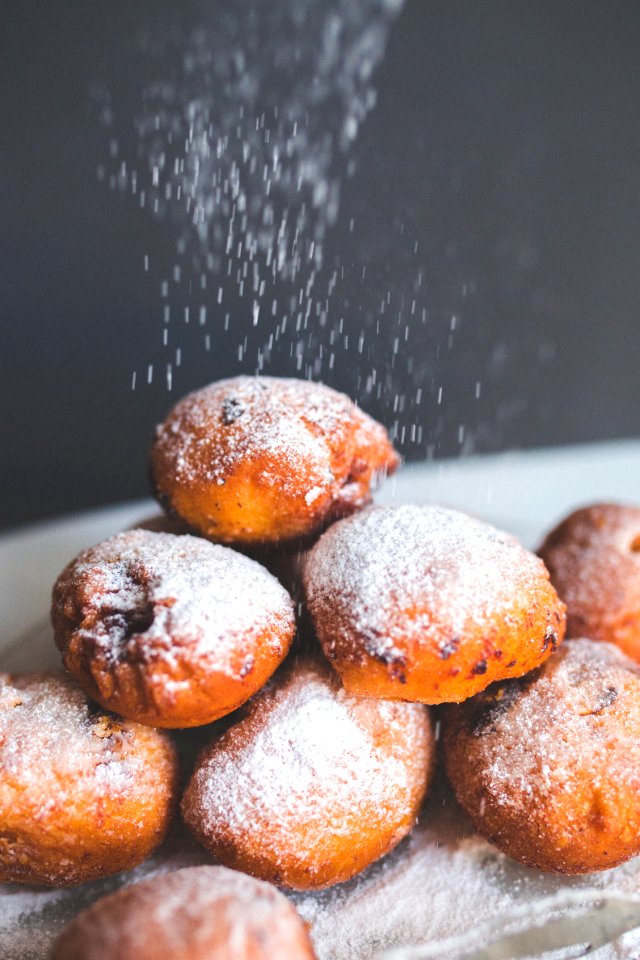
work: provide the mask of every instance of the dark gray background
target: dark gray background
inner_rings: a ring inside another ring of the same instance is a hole
[[[377,73],[378,107],[367,120],[356,145],[357,173],[344,184],[340,221],[330,239],[329,255],[352,255],[368,262],[376,282],[390,282],[404,268],[396,242],[399,225],[421,241],[434,302],[434,327],[459,310],[464,325],[456,348],[435,359],[420,412],[425,442],[404,445],[408,457],[460,453],[460,423],[475,449],[523,447],[637,434],[638,407],[640,256],[640,6],[633,0],[515,0],[472,2],[409,0],[392,30],[386,58]],[[95,178],[105,143],[88,109],[88,84],[111,70],[124,40],[145,18],[156,17],[160,3],[42,3],[17,3],[0,37],[2,66],[0,192],[0,318],[1,326],[0,525],[4,526],[146,493],[146,450],[154,425],[182,392],[239,369],[233,348],[187,353],[169,395],[162,379],[131,392],[131,371],[161,356],[157,296],[142,268],[143,253],[167,250],[172,238],[123,198],[110,194]],[[344,360],[335,370],[334,386],[354,391],[354,367]],[[364,404],[389,423],[392,397]],[[443,340],[443,331],[425,331],[425,355]],[[460,285],[472,276],[475,294],[460,304]],[[122,102],[128,97],[127,75],[118,77]],[[484,387],[479,401],[472,390],[479,375]],[[382,357],[388,348],[383,332],[378,344]],[[269,372],[290,372],[281,360]],[[445,397],[440,407],[433,399],[441,386]],[[355,217],[355,234],[345,227]]]

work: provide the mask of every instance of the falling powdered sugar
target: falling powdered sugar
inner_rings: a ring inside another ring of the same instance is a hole
[[[362,122],[376,104],[372,76],[384,53],[389,29],[403,0],[285,0],[257,5],[251,0],[216,3],[195,2],[188,12],[170,10],[129,45],[129,73],[140,74],[138,95],[132,104],[119,101],[117,79],[94,86],[96,114],[106,133],[105,157],[98,167],[97,177],[160,220],[166,220],[175,232],[174,259],[161,265],[158,275],[168,388],[189,338],[210,351],[213,338],[223,339],[229,329],[236,334],[238,363],[248,356],[249,368],[262,370],[280,341],[290,348],[290,367],[301,372],[307,341],[315,324],[326,325],[333,280],[321,279],[327,235],[337,219],[342,178],[354,172],[354,161],[345,162]]]

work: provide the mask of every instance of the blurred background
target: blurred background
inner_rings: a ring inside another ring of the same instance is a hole
[[[640,351],[640,6],[632,0],[465,0],[248,0],[172,3],[69,2],[45,5],[23,0],[3,23],[0,175],[1,315],[0,527],[146,494],[146,452],[156,424],[182,394],[218,377],[254,372],[313,377],[346,391],[389,427],[406,458],[430,458],[637,435]]]

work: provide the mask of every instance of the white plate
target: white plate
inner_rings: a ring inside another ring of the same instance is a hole
[[[449,797],[441,793],[431,799],[415,833],[392,854],[352,882],[319,894],[293,897],[311,927],[320,960],[365,960],[385,956],[415,960],[430,957],[572,957],[590,941],[594,947],[614,938],[615,946],[595,950],[590,957],[637,957],[639,937],[634,933],[615,939],[640,921],[640,865],[636,860],[614,871],[571,881],[529,870],[504,857],[474,834]],[[386,484],[377,499],[382,502],[441,502],[473,512],[516,534],[529,546],[535,546],[545,531],[574,506],[598,500],[640,500],[640,442],[616,442],[596,445],[408,466]],[[151,501],[138,501],[40,524],[0,537],[0,666],[4,669],[32,669],[59,663],[48,625],[49,590],[62,567],[80,550],[158,511]],[[66,920],[95,897],[121,883],[180,864],[198,862],[205,857],[195,846],[179,841],[130,874],[69,891],[45,891],[0,884],[0,955],[6,960],[45,960],[52,937]],[[583,947],[565,949],[579,940]]]

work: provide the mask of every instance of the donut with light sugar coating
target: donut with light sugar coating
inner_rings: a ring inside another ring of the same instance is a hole
[[[181,399],[159,428],[150,455],[152,480],[158,500],[168,512],[211,540],[228,543],[269,543],[306,539],[339,517],[355,511],[371,500],[371,488],[379,475],[394,471],[400,461],[384,428],[359,409],[348,397],[323,385],[295,379],[237,377],[216,382]]]
[[[181,728],[207,724],[233,711],[263,686],[287,654],[296,630],[293,601],[281,584],[260,564],[229,548],[196,537],[131,529],[82,552],[60,575],[53,590],[52,619],[56,641],[62,652],[64,664],[93,699],[126,717],[155,726]]]
[[[565,612],[541,560],[521,546],[513,537],[476,518],[438,506],[404,505],[372,508],[338,522],[323,534],[304,559],[303,580],[308,610],[326,657],[339,674],[347,690],[356,694],[436,704],[467,699],[496,680],[524,674],[542,663],[564,638]]]
[[[242,711],[241,719],[203,750],[182,799],[183,819],[196,837],[221,863],[292,889],[318,889],[348,880],[394,848],[413,829],[431,774],[435,742],[429,713],[423,705],[388,702],[346,694],[334,673],[320,657],[292,659]]]
[[[156,960],[159,956],[177,960],[314,960],[315,956],[306,926],[289,900],[271,885],[220,866],[199,866],[182,869],[128,886],[99,900],[76,917],[60,935],[54,945],[51,960]]]
[[[178,769],[176,750],[166,733],[110,715],[89,701],[71,678],[52,672],[17,675],[0,673],[0,881],[56,887],[84,883],[133,867],[145,860],[165,837],[177,801]]]
[[[446,707],[443,713],[443,753],[447,772],[458,800],[480,833],[506,854],[526,865],[554,873],[574,875],[606,870],[640,854],[640,667],[613,645],[583,638],[569,640],[538,670],[522,678],[495,685],[465,703]]]
[[[640,662],[640,507],[614,503],[599,503],[574,511],[548,534],[539,551],[550,572],[552,582],[567,606],[567,635],[572,637],[583,636],[614,643],[635,660]]]

